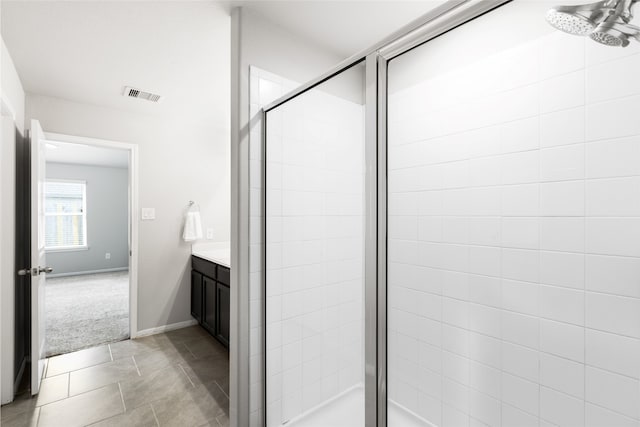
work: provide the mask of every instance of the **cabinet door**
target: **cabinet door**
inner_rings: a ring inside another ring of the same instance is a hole
[[[191,314],[200,324],[202,321],[203,299],[202,300],[203,294],[202,283],[203,275],[194,270],[191,270]]]
[[[229,346],[230,326],[230,288],[221,283],[217,283],[217,315],[216,337],[220,341],[227,347]]]
[[[202,325],[206,329],[211,333],[215,335],[216,327],[216,281],[206,276],[203,276],[203,289],[204,309]]]

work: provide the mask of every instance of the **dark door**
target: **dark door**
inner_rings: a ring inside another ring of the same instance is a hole
[[[191,314],[198,322],[202,322],[203,301],[202,296],[203,296],[202,283],[203,275],[193,270],[191,272]]]
[[[215,334],[216,326],[216,281],[206,276],[203,276],[203,290],[204,308],[202,326],[212,334]]]
[[[229,346],[230,328],[230,288],[221,283],[217,283],[216,290],[217,308],[216,331],[215,336],[227,347]]]
[[[31,275],[17,276],[17,271],[24,268],[28,268],[31,264],[31,226],[30,222],[31,214],[31,167],[29,142],[16,128],[16,193],[15,197],[16,213],[14,282],[15,286],[15,316],[14,383],[17,388],[22,382],[23,373],[30,373],[26,363],[30,359],[31,343]]]

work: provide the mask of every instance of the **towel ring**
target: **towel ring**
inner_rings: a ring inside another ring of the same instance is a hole
[[[194,211],[196,212],[200,212],[200,205],[195,203],[194,201],[189,201],[188,208],[189,211],[192,211],[193,208],[198,209]]]

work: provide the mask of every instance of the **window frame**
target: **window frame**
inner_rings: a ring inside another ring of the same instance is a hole
[[[73,183],[82,185],[82,213],[47,213],[45,208],[44,217],[73,216],[79,216],[82,218],[83,236],[83,242],[79,245],[53,246],[46,246],[46,238],[45,241],[45,252],[62,252],[81,251],[89,249],[88,243],[87,226],[87,180],[58,179],[56,178],[45,179],[45,189],[44,191],[45,203],[47,196],[46,186],[50,183]]]

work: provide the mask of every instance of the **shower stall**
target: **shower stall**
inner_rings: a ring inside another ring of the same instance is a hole
[[[262,277],[262,414],[266,426],[640,426],[640,47],[631,23],[634,1],[603,1],[597,7],[561,6],[547,1],[453,0],[317,79],[298,88],[263,109],[261,217]]]

